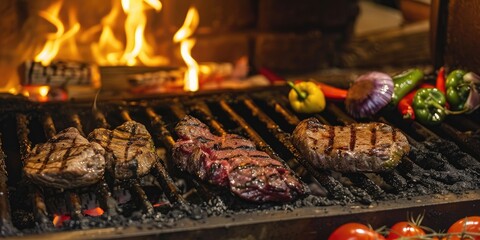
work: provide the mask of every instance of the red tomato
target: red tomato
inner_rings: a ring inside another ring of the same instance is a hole
[[[402,221],[397,223],[392,226],[389,235],[387,236],[387,240],[391,240],[400,238],[401,237],[407,237],[424,236],[425,234],[424,230],[422,229],[418,226],[413,223],[405,221]],[[413,240],[416,238],[408,238]]]
[[[347,223],[339,227],[329,236],[328,240],[386,240],[383,236],[376,232],[374,230],[363,224],[357,223],[352,223]]]
[[[476,240],[480,240],[480,216],[468,216],[470,217],[463,218],[457,221],[453,224],[450,227],[447,232],[447,233],[452,234],[456,234],[447,239],[451,240],[457,240],[461,239],[462,233],[467,233],[465,234],[471,233],[476,235],[472,239]]]

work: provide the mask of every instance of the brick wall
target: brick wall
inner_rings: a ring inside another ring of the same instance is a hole
[[[268,67],[279,72],[304,72],[337,65],[337,61],[344,45],[352,34],[356,18],[359,12],[358,0],[304,0],[300,1],[280,0],[238,0],[234,1],[212,0],[200,0],[194,3],[198,5],[201,21],[197,34],[198,40],[192,54],[200,61],[226,61],[238,58],[243,55],[248,55],[251,63],[254,67]]]

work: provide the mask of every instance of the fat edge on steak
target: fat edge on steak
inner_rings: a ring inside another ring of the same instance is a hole
[[[292,142],[301,154],[315,167],[321,169],[327,169],[342,172],[380,172],[392,170],[398,165],[403,157],[409,152],[410,148],[407,138],[397,129],[387,124],[375,122],[369,123],[357,123],[345,126],[331,126],[322,124],[317,118],[309,118],[300,122],[292,133]]]

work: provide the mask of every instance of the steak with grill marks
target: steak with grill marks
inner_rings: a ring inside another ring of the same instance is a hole
[[[76,128],[71,127],[60,132],[45,143],[37,144],[27,156],[24,165],[24,172],[27,177],[38,184],[50,187],[68,189],[87,186],[97,183],[103,176],[105,168],[105,160],[104,155],[105,151],[98,143],[91,143],[85,138],[80,133]]]
[[[292,200],[308,191],[306,187],[294,174],[291,170],[279,161],[270,157],[267,153],[257,150],[253,142],[235,134],[227,134],[223,136],[217,136],[211,133],[208,127],[196,118],[187,115],[176,125],[175,130],[179,138],[173,146],[173,159],[179,168],[215,185],[226,187],[234,194],[246,200],[257,202],[286,202]]]
[[[107,168],[113,175],[117,179],[127,179],[145,175],[149,172],[156,160],[155,147],[151,136],[143,124],[141,124],[135,121],[127,121],[113,130],[102,128],[97,128],[89,134],[88,138],[91,142],[95,142],[101,145],[106,151],[105,157],[107,162]]]
[[[410,147],[407,138],[398,129],[383,123],[363,123],[353,124],[346,126],[332,126],[321,124],[317,118],[308,118],[299,123],[293,132],[292,141],[301,154],[311,163],[316,167],[320,169],[328,169],[343,172],[379,172],[391,170],[399,164],[404,155],[408,154]]]

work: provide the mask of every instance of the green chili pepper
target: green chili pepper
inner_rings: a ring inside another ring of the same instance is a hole
[[[422,80],[424,76],[423,72],[419,69],[417,68],[413,68],[415,69],[410,69],[397,75],[393,77],[394,86],[394,90],[392,95],[391,106],[396,107],[400,100],[417,86]]]
[[[449,73],[446,80],[446,97],[447,101],[450,105],[450,109],[455,110],[463,110],[469,94],[470,92],[470,83],[466,82],[464,78],[466,71],[457,69]]]
[[[428,125],[433,125],[441,123],[445,118],[447,113],[445,109],[446,99],[442,92],[435,88],[424,88],[418,90],[415,95],[413,99],[413,106],[415,113],[416,119],[423,124]]]

